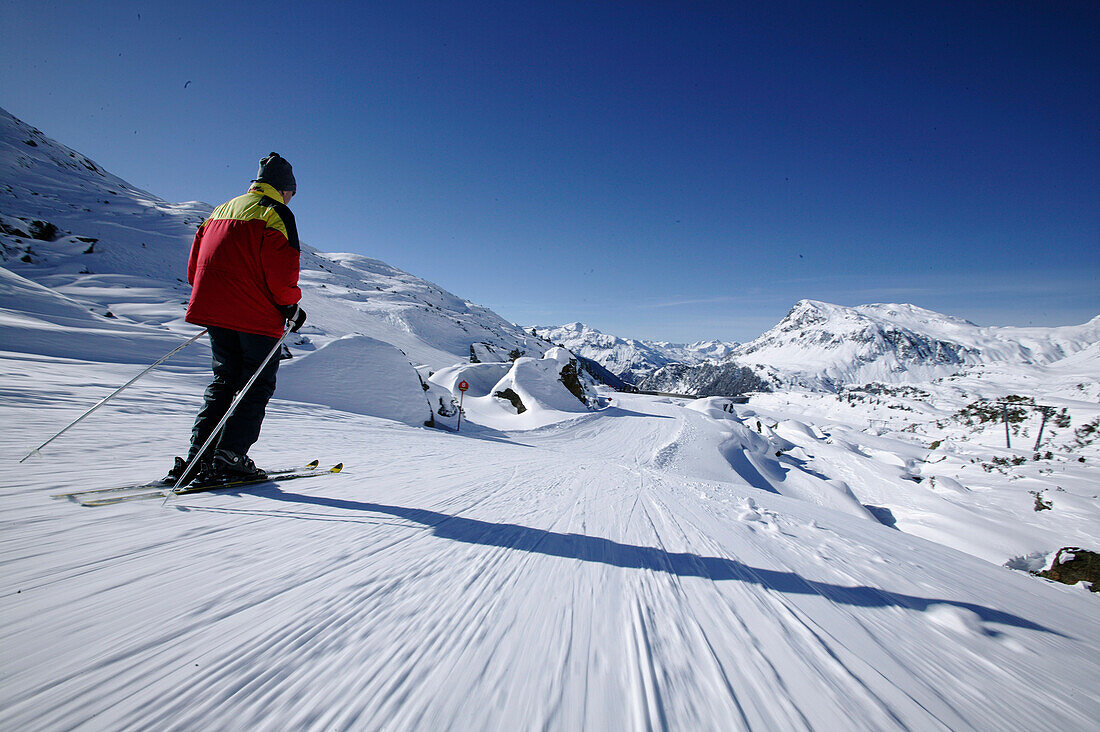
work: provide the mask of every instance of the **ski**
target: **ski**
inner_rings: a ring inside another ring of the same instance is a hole
[[[76,494],[68,497],[83,506],[96,507],[137,500],[164,499],[180,495],[203,492],[211,492],[276,482],[315,477],[340,473],[344,464],[339,463],[331,467],[323,469],[314,468],[298,472],[278,473],[269,473],[266,478],[223,482],[214,484],[188,485],[174,492],[168,487],[160,487],[145,491],[100,495],[92,495]]]
[[[155,482],[83,490],[50,495],[55,499],[72,499],[80,496],[138,492],[150,492],[170,488],[170,484]],[[314,460],[304,465],[265,471],[270,478],[317,469],[320,460]]]

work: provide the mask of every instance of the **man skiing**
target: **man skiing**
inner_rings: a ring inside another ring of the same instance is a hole
[[[218,206],[199,228],[190,251],[188,281],[193,286],[185,321],[208,328],[212,355],[213,380],[204,393],[205,401],[194,422],[187,459],[178,457],[163,482],[174,485],[194,460],[188,476],[203,484],[245,479],[262,479],[267,476],[246,454],[258,438],[267,404],[276,387],[277,356],[259,370],[289,325],[293,333],[304,324],[307,315],[298,305],[302,295],[298,286],[300,248],[293,215],[287,205],[297,190],[291,164],[274,152],[260,160],[258,173],[247,193]],[[239,392],[256,372],[260,373],[205,454],[194,461]]]

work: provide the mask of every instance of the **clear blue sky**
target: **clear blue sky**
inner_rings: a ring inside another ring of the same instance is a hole
[[[63,2],[7,0],[0,7],[0,106],[133,183],[167,199],[220,202],[242,192],[262,155],[276,149],[294,164],[300,191],[293,204],[303,241],[326,251],[355,251],[387,261],[525,325],[580,321],[621,336],[671,340],[750,339],[775,323],[801,297],[840,303],[909,302],[986,324],[1053,325],[1085,322],[1100,311],[1100,2],[741,2],[586,0],[491,2]]]

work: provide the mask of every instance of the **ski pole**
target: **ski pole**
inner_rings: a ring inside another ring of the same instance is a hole
[[[74,426],[100,407],[148,373],[153,370],[181,350],[208,332],[205,329],[177,347],[98,402],[79,417],[22,458],[19,462],[23,462],[32,456],[40,454],[40,450]]]
[[[165,505],[181,486],[189,477],[192,470],[209,447],[219,436],[224,426],[250,388],[270,361],[280,349],[283,343],[290,333],[295,323],[289,321],[284,332],[272,349],[248,381],[237,394],[228,409],[196,455],[186,466],[180,477],[167,494],[161,505]]]

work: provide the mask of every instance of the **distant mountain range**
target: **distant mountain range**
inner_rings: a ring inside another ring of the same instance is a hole
[[[535,332],[597,362],[641,389],[697,395],[733,395],[784,388],[836,391],[848,384],[919,382],[954,375],[969,368],[999,364],[1045,366],[1095,347],[1100,338],[1100,315],[1084,325],[1048,328],[981,327],[965,320],[907,304],[877,304],[847,307],[803,299],[774,327],[748,344],[713,342],[682,345],[623,339],[577,323],[554,327],[535,326]]]
[[[525,329],[558,345],[564,346],[576,354],[595,361],[626,382],[634,384],[638,383],[662,367],[673,363],[694,365],[725,358],[732,353],[738,344],[714,340],[685,344],[622,338],[604,333],[579,322],[556,326],[530,326]]]
[[[1037,367],[1049,365],[1092,347],[1100,340],[1100,315],[1084,325],[1046,328],[980,327],[968,321],[908,304],[876,304],[848,307],[803,299],[774,327],[751,342],[738,346],[723,360],[686,369],[666,367],[652,374],[640,384],[645,388],[688,393],[714,393],[717,382],[752,385],[749,374],[771,387],[835,391],[848,384],[920,382],[950,376],[970,369],[998,364]]]

